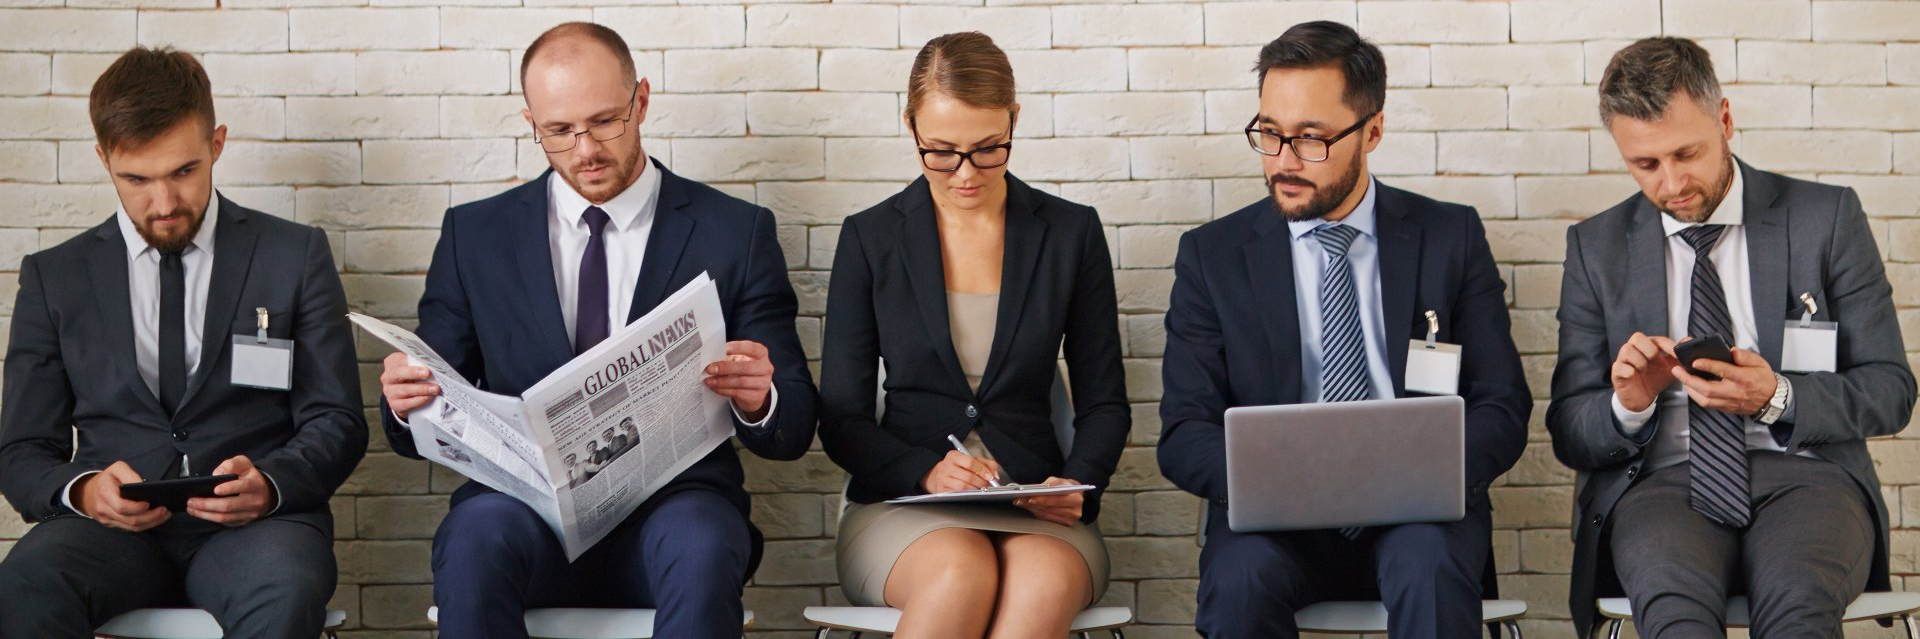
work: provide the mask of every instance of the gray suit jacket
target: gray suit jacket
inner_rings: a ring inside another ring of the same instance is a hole
[[[1869,589],[1887,589],[1887,514],[1865,438],[1895,434],[1906,426],[1915,401],[1915,381],[1908,363],[1884,267],[1858,197],[1851,189],[1808,182],[1757,170],[1741,163],[1745,185],[1745,226],[1750,258],[1752,297],[1762,356],[1779,369],[1784,322],[1801,315],[1800,293],[1813,293],[1821,320],[1840,323],[1836,373],[1786,373],[1794,387],[1796,423],[1776,425],[1776,438],[1784,438],[1791,454],[1807,450],[1846,469],[1874,505],[1880,528]],[[1665,238],[1658,209],[1639,194],[1569,229],[1559,312],[1560,340],[1547,423],[1558,460],[1587,476],[1577,495],[1571,609],[1581,633],[1590,632],[1594,619],[1594,597],[1620,594],[1605,540],[1612,507],[1641,473],[1645,450],[1657,421],[1635,438],[1623,435],[1612,413],[1609,370],[1620,348],[1635,331],[1664,336],[1668,331]]]
[[[115,219],[23,260],[4,370],[4,402],[0,404],[0,491],[29,522],[76,514],[62,506],[61,491],[76,476],[124,460],[144,478],[158,478],[185,452],[202,474],[231,456],[246,454],[280,491],[278,516],[308,523],[332,535],[329,499],[364,456],[368,436],[344,295],[323,231],[246,209],[223,198],[220,203],[200,362],[177,413],[170,418],[137,372],[125,245]],[[257,307],[269,309],[269,337],[294,340],[291,391],[275,391],[231,386],[231,335],[254,334]]]

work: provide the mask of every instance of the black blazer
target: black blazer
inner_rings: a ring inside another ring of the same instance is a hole
[[[250,210],[220,199],[200,362],[177,413],[169,418],[137,371],[125,242],[114,218],[57,246],[24,258],[5,366],[4,409],[0,409],[0,491],[30,522],[75,514],[61,505],[61,492],[75,476],[124,460],[145,479],[159,478],[185,453],[202,474],[229,457],[245,454],[274,482],[281,503],[273,516],[308,523],[329,536],[333,531],[328,500],[364,457],[368,434],[344,293],[323,231]],[[294,340],[291,390],[277,391],[231,386],[231,335],[254,335],[257,307],[269,309],[269,336]]]
[[[929,183],[922,177],[898,194],[844,221],[832,274],[821,369],[822,417],[820,436],[827,455],[852,474],[847,498],[863,504],[924,492],[919,482],[952,448],[947,435],[963,438],[976,429],[1011,481],[1034,484],[1056,475],[1099,487],[1087,494],[1082,521],[1097,519],[1100,494],[1115,469],[1130,429],[1112,268],[1103,230],[1095,210],[1036,190],[1008,174],[1008,196],[1000,305],[990,355],[977,393],[969,387],[952,344],[941,245]],[[1061,451],[1050,418],[1050,391],[1063,343],[1075,413],[1073,450]],[[882,359],[887,371],[884,419],[875,419],[876,376]]]
[[[1223,419],[1227,407],[1302,403],[1301,334],[1295,300],[1291,236],[1280,213],[1264,199],[1182,236],[1166,321],[1167,343],[1163,362],[1162,433],[1157,454],[1163,474],[1182,489],[1207,499],[1220,517],[1228,506]],[[1404,397],[1408,341],[1426,336],[1425,310],[1436,310],[1440,320],[1439,340],[1463,346],[1459,391],[1465,401],[1466,483],[1468,504],[1486,501],[1488,486],[1516,463],[1525,447],[1532,403],[1522,364],[1513,341],[1503,287],[1480,218],[1471,207],[1441,202],[1380,184],[1376,210],[1381,294],[1388,362],[1395,397]]]
[[[548,238],[548,173],[491,198],[451,208],[446,214],[420,302],[418,336],[470,380],[490,392],[515,396],[574,358],[558,300]],[[816,395],[795,328],[797,299],[789,281],[771,212],[670,172],[656,161],[649,169],[662,172],[659,199],[628,318],[635,320],[704,271],[716,282],[729,340],[753,340],[768,347],[779,401],[764,429],[755,430],[736,421],[735,436],[750,451],[767,459],[799,459],[812,445]],[[666,496],[684,490],[706,490],[723,496],[745,516],[751,509],[741,464],[733,445],[721,445],[667,484],[635,512],[640,517]],[[392,449],[403,456],[419,458],[408,429],[397,422],[382,396],[382,419]],[[456,503],[493,490],[477,482],[467,482],[451,498]],[[752,529],[754,565],[759,560],[760,532]]]

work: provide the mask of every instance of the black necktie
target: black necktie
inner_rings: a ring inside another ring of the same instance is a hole
[[[608,269],[603,230],[611,218],[599,207],[589,207],[582,215],[590,230],[588,243],[579,266],[576,306],[575,355],[582,354],[608,337],[610,333]]]
[[[158,374],[159,400],[170,417],[177,411],[187,385],[185,301],[185,276],[181,250],[162,251],[160,261],[160,279],[161,289],[158,337],[159,345]]]
[[[1689,399],[1689,450],[1691,469],[1691,506],[1696,511],[1720,524],[1735,528],[1745,528],[1750,521],[1751,510],[1748,465],[1745,453],[1744,420],[1736,416],[1701,406]],[[1720,334],[1733,341],[1733,327],[1723,287],[1710,253],[1722,236],[1726,227],[1722,225],[1700,225],[1679,232],[1696,253],[1692,275],[1688,332],[1694,339]]]

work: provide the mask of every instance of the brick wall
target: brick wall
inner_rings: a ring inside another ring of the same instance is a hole
[[[1024,95],[1014,171],[1044,188],[1100,208],[1113,246],[1135,427],[1102,522],[1115,563],[1108,603],[1133,606],[1142,624],[1131,637],[1189,637],[1196,580],[1196,500],[1172,489],[1154,467],[1163,318],[1177,234],[1263,196],[1256,159],[1237,132],[1255,105],[1250,68],[1256,48],[1295,22],[1324,18],[1350,23],[1382,46],[1389,63],[1388,134],[1372,165],[1386,183],[1479,207],[1508,285],[1517,340],[1537,396],[1549,388],[1564,227],[1634,190],[1595,115],[1595,84],[1610,54],[1636,37],[1662,33],[1697,38],[1713,53],[1741,130],[1735,149],[1756,166],[1857,188],[1873,221],[1911,347],[1920,343],[1920,1],[1620,0],[1201,2],[1059,4],[1065,0],[922,0],[796,4],[634,0],[0,0],[0,202],[0,269],[104,219],[116,205],[92,151],[84,96],[114,54],[134,44],[172,44],[203,56],[233,140],[216,179],[238,202],[329,229],[353,308],[392,319],[412,316],[443,208],[500,191],[546,167],[518,117],[516,62],[534,35],[560,20],[597,20],[623,32],[658,96],[645,132],[648,151],[680,173],[773,208],[801,304],[802,339],[816,357],[838,219],[892,193],[917,172],[898,114],[910,58],[923,41],[946,30],[983,29],[1009,50]],[[342,584],[332,604],[349,610],[353,637],[427,638],[428,543],[458,476],[392,455],[380,439],[334,503]],[[803,637],[800,607],[841,601],[830,550],[842,473],[817,451],[798,462],[749,464],[756,520],[769,536],[767,560],[747,596],[764,637]],[[1531,603],[1530,637],[1565,637],[1571,474],[1553,460],[1538,418],[1527,454],[1494,490],[1496,558],[1505,594]],[[1894,517],[1893,572],[1920,576],[1920,428],[1903,438],[1871,443]],[[371,399],[380,348],[362,343],[363,381]],[[26,529],[8,517],[0,523],[0,554]],[[0,304],[11,304],[16,277],[0,273]]]

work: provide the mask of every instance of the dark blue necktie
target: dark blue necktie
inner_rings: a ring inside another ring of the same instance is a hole
[[[604,230],[611,218],[599,207],[588,207],[582,216],[590,231],[588,243],[579,265],[575,320],[576,324],[574,350],[576,357],[607,338],[610,334],[608,269],[604,236]]]
[[[1689,453],[1691,468],[1691,507],[1714,522],[1733,528],[1744,528],[1749,524],[1751,512],[1748,463],[1745,455],[1744,420],[1737,416],[1703,407],[1689,399]],[[1682,230],[1680,234],[1696,253],[1691,281],[1688,332],[1694,339],[1718,334],[1733,340],[1733,326],[1721,280],[1710,255],[1727,228],[1722,225],[1701,225]]]

